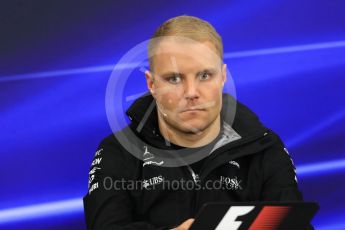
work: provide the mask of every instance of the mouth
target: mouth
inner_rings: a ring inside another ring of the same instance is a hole
[[[185,109],[181,111],[181,113],[188,112],[195,112],[202,111],[206,111],[206,109],[198,108],[187,108],[189,109]]]
[[[180,111],[181,113],[186,112],[191,112],[206,111],[207,109],[208,108],[214,106],[215,102],[208,102],[210,103],[206,103],[202,105],[192,107],[184,109],[183,109]]]

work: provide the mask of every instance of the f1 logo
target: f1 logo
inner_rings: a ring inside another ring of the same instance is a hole
[[[230,207],[226,214],[225,214],[223,218],[219,224],[216,228],[216,230],[237,230],[240,226],[243,223],[240,221],[236,221],[237,217],[248,214],[250,212],[256,207],[254,206],[232,206],[234,207]]]
[[[260,229],[271,230],[277,229],[284,217],[288,214],[290,207],[284,206],[264,206],[250,226],[248,230],[256,230]],[[229,209],[220,222],[216,228],[216,230],[236,230],[241,227],[242,221],[235,221],[238,217],[246,215],[252,211],[256,206],[234,206],[229,208]]]

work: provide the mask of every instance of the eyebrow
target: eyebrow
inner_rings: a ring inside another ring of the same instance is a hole
[[[207,68],[205,69],[201,71],[200,71],[196,74],[197,76],[203,73],[208,72],[212,74],[218,73],[217,72],[218,70],[214,68]]]
[[[159,75],[164,78],[165,78],[176,75],[184,77],[185,75],[185,74],[173,71],[169,71],[167,72]],[[206,68],[201,71],[199,71],[196,73],[196,77],[197,76],[203,73],[208,72],[212,74],[218,73],[217,72],[218,70],[214,68]]]
[[[184,76],[184,74],[172,71],[171,71],[158,75],[161,76],[163,78],[167,78],[175,75]]]

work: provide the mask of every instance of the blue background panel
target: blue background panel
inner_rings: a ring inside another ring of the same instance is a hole
[[[225,63],[227,63],[235,85],[238,99],[258,114],[264,124],[278,133],[285,143],[296,164],[300,187],[306,200],[320,202],[321,209],[313,221],[316,229],[345,229],[344,214],[345,138],[345,2],[341,0],[237,1],[129,1],[20,1],[13,0],[0,2],[0,131],[1,176],[0,229],[85,229],[85,224],[81,199],[87,191],[88,172],[94,152],[101,140],[111,132],[107,119],[105,105],[105,94],[108,81],[117,62],[134,46],[148,39],[156,28],[167,19],[182,14],[198,16],[212,23],[223,38]],[[142,71],[135,67],[126,85],[122,98],[116,98],[114,103],[119,117],[132,101],[127,98],[147,91]],[[124,108],[117,105],[116,100],[124,102]]]

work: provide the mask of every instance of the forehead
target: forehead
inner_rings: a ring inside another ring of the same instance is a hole
[[[153,57],[155,72],[168,71],[196,71],[202,68],[215,68],[221,66],[221,61],[218,55],[214,44],[209,41],[199,42],[188,40],[165,39],[158,43]]]

